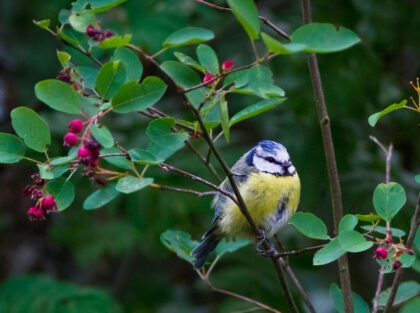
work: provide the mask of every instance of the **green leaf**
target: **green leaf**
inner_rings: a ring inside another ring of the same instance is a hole
[[[43,152],[47,151],[47,147],[51,142],[50,130],[48,125],[36,112],[29,108],[21,106],[11,111],[12,125],[17,134],[23,139],[25,144],[30,148],[38,152]]]
[[[130,157],[133,162],[140,164],[147,165],[147,164],[154,165],[160,163],[164,161],[164,159],[160,158],[159,158],[149,151],[144,149],[132,149],[128,151]]]
[[[298,43],[293,43],[283,44],[277,40],[271,37],[265,33],[262,33],[261,35],[264,42],[269,52],[272,52],[280,54],[292,54],[300,52],[305,50],[306,46],[306,44]]]
[[[229,142],[229,128],[230,126],[229,121],[229,117],[227,101],[226,102],[223,98],[222,100],[218,102],[220,115],[220,119],[223,132],[227,142]]]
[[[325,240],[330,238],[327,233],[327,227],[321,219],[310,213],[298,212],[291,217],[288,224],[291,224],[300,232],[305,236],[310,238],[317,239]]]
[[[160,118],[154,120],[150,122],[146,130],[147,135],[153,143],[159,145],[163,149],[169,149],[174,152],[184,146],[184,142],[188,139],[188,134],[184,133],[173,133],[171,129],[175,126],[175,119],[171,118]]]
[[[57,33],[60,38],[66,42],[77,47],[81,46],[80,45],[79,41],[74,36],[67,33],[63,30],[61,29],[57,29]]]
[[[352,31],[344,27],[325,23],[310,23],[312,24],[307,24],[300,27],[292,33],[291,38],[292,43],[300,43],[306,45],[305,51],[307,52],[324,53],[337,52],[348,48],[360,42],[360,38]]]
[[[60,177],[61,176],[66,172],[70,170],[70,166],[68,165],[63,165],[65,166],[61,166],[55,167],[52,171],[53,177],[56,178]]]
[[[49,27],[50,25],[50,19],[45,19],[43,20],[38,21],[34,20],[33,19],[33,23],[43,29],[45,29]]]
[[[94,27],[97,23],[95,14],[90,10],[83,10],[83,11],[72,13],[69,18],[69,22],[73,29],[77,31],[82,33],[86,33],[86,28],[90,25],[94,25]]]
[[[211,31],[203,28],[193,27],[187,27],[173,33],[167,37],[165,41],[163,42],[163,46],[169,48],[187,45],[203,43],[204,42],[210,40],[214,38],[214,33]]]
[[[401,313],[414,313],[418,312],[418,308],[420,307],[420,297],[415,297],[417,298],[413,299],[406,304],[404,306],[400,312]]]
[[[25,147],[19,138],[11,134],[5,133],[0,133],[0,163],[6,163],[10,164],[19,162],[23,158],[25,154]]]
[[[373,202],[375,210],[378,214],[382,218],[386,221],[391,221],[392,219],[399,211],[404,205],[406,201],[406,196],[404,188],[398,183],[391,182],[388,184],[384,184],[382,183],[377,186],[374,192],[373,198]]]
[[[206,70],[208,72],[216,76],[217,75],[219,74],[219,64],[217,56],[213,49],[207,45],[203,44],[202,44],[198,46],[196,51],[198,59],[200,63]]]
[[[119,61],[111,61],[105,64],[100,70],[97,77],[96,82],[96,89],[99,95],[106,99],[109,99],[113,97],[124,83],[126,78],[126,74],[124,66],[122,62],[118,60]]]
[[[340,288],[334,283],[332,284],[331,284],[329,292],[330,292],[330,296],[333,300],[335,308],[338,312],[339,313],[345,313],[344,308],[342,292]],[[369,307],[362,297],[357,294],[358,293],[352,292],[353,298],[353,303],[354,313],[370,313],[370,311]]]
[[[420,285],[418,282],[414,281],[406,281],[408,282],[404,282],[398,287],[394,302],[394,305],[398,305],[416,296],[420,293]],[[390,287],[380,293],[379,298],[378,305],[383,308],[386,304],[388,300],[391,291],[391,287]],[[420,301],[419,304],[420,306]]]
[[[277,106],[286,100],[286,98],[270,98],[272,99],[263,100],[252,105],[248,106],[235,114],[231,119],[230,122],[230,126],[242,121],[265,112]]]
[[[261,26],[260,22],[257,8],[253,0],[226,0],[233,13],[241,24],[247,33],[251,40],[259,39],[260,26]]]
[[[390,229],[392,232],[392,236],[395,237],[402,237],[406,235],[406,234],[403,230],[391,227]],[[382,226],[376,226],[374,232],[386,235],[387,233],[387,228]],[[364,230],[369,231],[374,227],[371,225],[364,225],[359,227],[363,229]]]
[[[48,165],[45,165],[37,164],[39,170],[39,174],[42,179],[46,179],[49,180],[54,178],[54,175],[50,169]]]
[[[117,113],[127,113],[144,110],[145,109],[152,106],[162,98],[168,86],[159,78],[154,76],[147,76],[140,85],[135,81],[132,81],[124,84],[116,95],[112,99],[113,111]]]
[[[420,251],[420,232],[419,228],[420,228],[419,226],[416,232],[416,234],[414,238],[414,242],[413,242],[418,251]]]
[[[349,214],[346,214],[341,220],[339,224],[339,233],[346,231],[353,231],[356,226],[358,222],[358,218],[353,215]]]
[[[70,60],[71,59],[71,55],[68,53],[64,51],[57,50],[57,56],[60,63],[64,68]]]
[[[100,143],[102,147],[107,148],[111,148],[114,144],[114,139],[111,133],[105,126],[101,125],[94,124],[90,127],[90,131],[94,138]]]
[[[355,252],[353,253],[365,251],[373,246],[373,242],[371,241],[367,241],[364,236],[360,233],[356,231],[350,230],[343,230],[345,231],[339,233],[338,240],[343,250],[349,252]]]
[[[99,13],[104,12],[127,1],[128,0],[89,0],[92,10],[95,13]]]
[[[47,182],[46,189],[54,198],[57,204],[58,211],[62,211],[69,207],[73,201],[75,197],[73,184],[66,178],[61,177]]]
[[[132,36],[131,34],[127,34],[123,36],[113,36],[104,40],[100,42],[99,42],[97,46],[100,48],[106,49],[113,48],[119,48],[127,45],[130,43]]]
[[[399,258],[400,262],[402,263],[402,267],[404,268],[408,268],[412,266],[416,258],[415,255],[410,255],[406,253],[403,253]]]
[[[38,82],[35,86],[35,94],[38,99],[46,104],[53,109],[62,112],[72,114],[80,114],[81,110],[81,105],[79,95],[74,89],[73,87],[66,83],[55,79],[49,79]]]
[[[191,235],[185,232],[179,231],[167,230],[161,234],[160,239],[163,245],[173,252],[179,257],[192,264],[193,262],[193,257],[190,255],[192,250],[198,245],[198,242],[191,239]]]
[[[0,288],[0,308],[1,312],[25,313],[75,313],[79,312],[88,313],[122,313],[121,309],[116,302],[108,294],[101,290],[77,285],[55,280],[51,277],[35,275],[25,276],[14,277],[4,282]]]
[[[223,84],[224,87],[228,86],[230,84],[234,84],[233,86],[238,89],[248,84],[248,76],[249,70],[243,70],[235,72],[234,72],[230,74],[224,79]]]
[[[257,65],[248,70],[248,84],[244,87],[234,91],[237,92],[255,95],[262,98],[277,97],[283,97],[285,94],[283,89],[277,86],[273,85],[273,81],[272,77],[273,75],[271,71],[268,67],[261,65]]]
[[[204,73],[205,71],[204,67],[192,58],[191,57],[180,52],[174,52],[175,57],[181,62],[185,64],[186,65],[193,67],[195,69]]]
[[[416,183],[420,184],[420,175],[416,175],[415,178]]]
[[[355,214],[355,216],[361,221],[370,222],[372,223],[381,220],[380,216],[379,216],[375,214],[371,213],[371,214],[364,215],[360,214]]]
[[[72,13],[70,10],[65,9],[61,9],[59,12],[58,17],[58,21],[63,25],[65,25],[69,23],[69,18]]]
[[[88,210],[97,209],[104,206],[105,205],[110,202],[114,199],[119,195],[119,193],[116,189],[116,185],[115,184],[111,184],[106,187],[101,189],[99,189],[94,192],[86,198],[83,204],[83,209]]]
[[[81,83],[87,88],[92,89],[94,89],[96,84],[96,80],[99,72],[99,70],[95,68],[87,66],[81,66],[77,68],[77,70],[80,75],[82,79]],[[97,99],[94,100],[98,101]]]
[[[387,114],[391,112],[405,107],[407,102],[407,100],[403,100],[399,103],[395,103],[389,106],[383,110],[379,112],[372,114],[368,119],[369,125],[373,127],[375,127],[376,123],[378,122],[380,118]]]
[[[124,156],[114,156],[110,157],[107,157],[103,158],[105,161],[118,167],[126,170],[130,170],[132,169],[131,162]],[[118,153],[122,153],[122,151],[115,147],[111,147],[113,148],[103,149],[101,151],[101,155],[105,154]]]
[[[224,255],[226,253],[231,253],[236,251],[246,246],[252,242],[250,240],[242,239],[237,239],[233,241],[228,241],[224,239],[220,241],[215,250],[216,254],[220,257]]]
[[[113,60],[120,60],[124,66],[126,73],[126,82],[131,81],[140,81],[143,72],[143,68],[142,64],[139,59],[134,52],[124,47],[116,48],[113,55]]]
[[[334,238],[324,247],[315,253],[313,260],[313,265],[317,266],[327,264],[332,262],[336,260],[342,256],[345,252],[342,248],[337,238]]]
[[[117,184],[116,186],[116,190],[122,193],[128,194],[131,193],[135,192],[144,188],[148,186],[153,183],[153,178],[139,178],[131,176],[130,176],[119,179]]]
[[[201,84],[201,80],[198,74],[192,69],[188,66],[182,63],[175,61],[166,61],[162,63],[161,67],[165,73],[173,79],[176,83],[176,84],[185,89]],[[196,107],[198,107],[205,97],[208,89],[205,87],[203,87],[186,93],[186,96],[191,103]]]

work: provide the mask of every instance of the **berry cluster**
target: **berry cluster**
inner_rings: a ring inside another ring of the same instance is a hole
[[[79,90],[79,86],[76,82],[72,80],[71,71],[72,71],[71,67],[67,67],[61,71],[57,77],[57,79],[71,85],[77,92]]]
[[[93,40],[98,42],[102,41],[107,38],[111,37],[115,34],[112,31],[108,30],[103,31],[99,28],[100,27],[96,28],[92,25],[88,25],[86,29],[87,36]]]
[[[223,73],[225,73],[233,69],[234,66],[233,61],[229,60],[227,60],[222,63],[222,69]],[[210,73],[206,72],[203,79],[203,83],[207,83],[211,82],[214,78],[214,77],[215,76]]]
[[[33,185],[29,185],[24,188],[23,193],[24,196],[29,196],[35,201],[35,205],[29,208],[28,213],[27,211],[28,216],[31,221],[40,220],[44,220],[46,214],[53,212],[57,212],[57,206],[54,197],[50,196],[44,196],[44,191],[46,180],[41,178],[39,174],[37,173],[30,175],[34,182]]]
[[[69,132],[64,136],[63,143],[64,146],[72,147],[77,145],[78,139],[78,138],[77,134],[81,132],[83,128],[83,122],[78,119],[74,119],[68,126]]]
[[[392,258],[393,260],[393,270],[397,270],[401,268],[402,264],[399,258],[403,253],[408,253],[409,255],[413,255],[415,251],[405,248],[402,241],[398,244],[394,244],[392,240],[392,231],[387,231],[386,238],[378,241],[379,244],[386,245],[378,247],[375,251],[373,258],[375,259],[382,260],[387,259],[389,251],[393,249],[396,251]]]

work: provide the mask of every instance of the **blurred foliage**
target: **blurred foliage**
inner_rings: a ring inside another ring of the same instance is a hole
[[[4,279],[19,275],[41,273],[80,284],[100,287],[112,293],[126,312],[229,312],[250,307],[240,301],[213,293],[198,278],[191,266],[166,250],[159,240],[160,234],[168,229],[188,231],[196,240],[210,224],[213,213],[209,208],[211,198],[165,191],[149,190],[117,198],[102,209],[88,212],[82,210],[83,201],[93,190],[89,181],[76,175],[73,182],[80,190],[70,208],[45,223],[35,224],[28,222],[26,216],[27,201],[19,195],[35,168],[25,163],[26,167],[0,165],[0,183],[2,187],[0,199],[0,278]],[[330,115],[342,187],[345,212],[367,214],[373,211],[372,194],[376,185],[384,180],[385,162],[381,151],[367,138],[370,133],[384,142],[394,142],[391,179],[404,186],[407,192],[407,204],[395,219],[394,226],[407,231],[416,199],[414,175],[420,173],[417,117],[403,110],[383,117],[373,130],[366,121],[370,115],[414,94],[407,83],[418,75],[420,67],[420,43],[417,39],[420,20],[418,1],[364,0],[332,1],[322,0],[313,3],[314,21],[342,25],[355,31],[363,42],[345,52],[318,56]],[[332,218],[323,150],[305,56],[301,55],[279,57],[267,64],[274,73],[274,81],[286,91],[288,99],[268,114],[262,114],[231,130],[229,146],[222,137],[217,143],[230,165],[262,138],[280,141],[287,147],[302,180],[301,210],[315,212],[332,230]],[[0,2],[0,131],[11,131],[9,112],[20,104],[31,107],[47,120],[52,132],[52,153],[62,153],[61,140],[70,117],[53,111],[36,100],[33,86],[40,80],[57,76],[60,66],[56,56],[56,49],[70,53],[75,63],[89,65],[89,59],[64,46],[31,22],[57,16],[60,8],[70,8],[70,1],[17,0]],[[102,27],[120,33],[133,33],[132,41],[149,53],[155,53],[169,34],[188,25],[212,29],[216,36],[210,44],[221,60],[232,59],[237,66],[252,62],[252,51],[245,33],[231,14],[214,10],[189,0],[130,0],[101,16]],[[213,285],[240,293],[275,307],[284,313],[288,311],[269,261],[255,255],[252,245],[224,257],[212,275]],[[315,270],[312,266],[312,253],[290,257],[292,265],[320,312],[332,312],[334,305],[328,294],[328,289],[332,281],[324,279],[337,271],[335,263]],[[261,14],[290,33],[302,24],[299,1],[257,0]],[[377,263],[366,253],[350,259],[353,288],[368,303],[372,297],[377,275]],[[145,117],[129,114],[108,120],[116,140],[127,146],[146,145],[136,134],[139,128],[144,129],[148,122]],[[168,161],[212,180],[211,175],[188,150],[184,149]],[[150,170],[159,183],[204,190],[202,186],[183,177],[166,174],[157,168]],[[279,232],[286,249],[300,248],[314,243],[288,226]],[[181,102],[172,89],[172,94],[159,103],[158,107],[178,117],[186,118]],[[236,112],[256,100],[233,95],[230,100],[232,111]],[[145,75],[159,74],[151,64],[143,62]],[[159,61],[176,59],[171,50],[159,56]],[[194,48],[179,49],[189,55],[194,55]],[[389,286],[392,276],[385,275],[385,286]],[[269,28],[262,27],[263,31],[275,37]],[[406,276],[419,275],[410,270]],[[41,278],[51,284],[51,278]],[[52,26],[58,19],[51,18]],[[214,1],[223,5],[226,1]],[[318,288],[312,288],[315,280]],[[199,147],[205,154],[204,145]],[[10,285],[10,280],[1,290]]]

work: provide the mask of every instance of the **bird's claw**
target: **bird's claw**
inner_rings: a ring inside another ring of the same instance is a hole
[[[274,246],[271,242],[266,240],[265,230],[261,229],[260,228],[260,233],[256,237],[256,249],[257,253],[265,257],[271,257],[275,256],[277,252]]]

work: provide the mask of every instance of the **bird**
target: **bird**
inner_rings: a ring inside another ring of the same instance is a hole
[[[291,161],[286,148],[280,143],[268,140],[263,140],[243,155],[234,165],[231,169],[235,182],[253,220],[263,235],[265,242],[265,236],[272,236],[283,226],[296,211],[300,200],[300,180],[296,170]],[[191,252],[194,269],[201,269],[222,238],[233,240],[237,238],[243,238],[248,239],[256,236],[246,219],[234,201],[220,192],[215,195],[212,203],[215,213],[210,229],[202,236],[201,241]],[[222,191],[233,192],[231,185],[226,177],[219,187]]]

